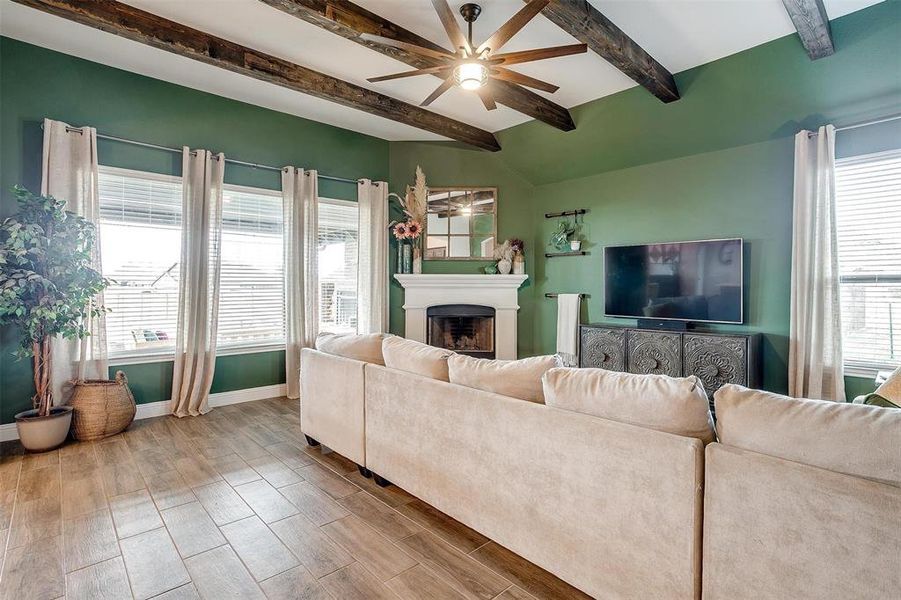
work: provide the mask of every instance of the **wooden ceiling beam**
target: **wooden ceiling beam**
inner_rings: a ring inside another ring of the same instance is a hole
[[[491,151],[500,150],[500,145],[492,133],[348,82],[206,33],[114,0],[97,0],[89,2],[78,0],[14,0],[20,4],[116,35],[208,64],[398,122]]]
[[[347,0],[259,0],[270,6],[416,68],[434,67],[440,64],[438,60],[364,38],[362,34],[372,34],[440,52],[447,52],[448,50],[394,23]],[[536,93],[510,82],[495,81],[492,90],[495,99],[499,103],[564,131],[575,130],[575,125],[568,110]]]
[[[831,55],[835,53],[828,17],[822,0],[783,0],[784,5],[798,33],[802,43],[811,60],[815,60]]]
[[[589,48],[653,94],[662,101],[668,103],[679,99],[680,97],[673,75],[624,32],[586,0],[552,0],[540,13],[578,40],[587,44]]]

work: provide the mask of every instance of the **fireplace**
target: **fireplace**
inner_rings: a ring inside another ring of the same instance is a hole
[[[495,309],[491,307],[467,304],[450,304],[427,307],[427,344],[462,354],[483,358],[495,358]]]

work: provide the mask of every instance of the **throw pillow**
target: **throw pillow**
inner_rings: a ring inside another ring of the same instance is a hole
[[[715,440],[715,435],[707,397],[700,380],[694,376],[679,378],[662,375],[643,375],[617,372],[600,369],[553,368],[547,372],[543,382],[546,405],[652,429],[699,439],[706,444]]]
[[[378,333],[374,334],[347,334],[321,333],[316,337],[315,348],[322,352],[369,363],[381,365],[385,364],[382,354],[382,342],[389,334]]]
[[[722,387],[715,394],[718,436],[721,443],[747,450],[842,473],[901,485],[901,452],[895,451],[901,438],[901,411],[877,406],[820,400],[799,399],[731,384]]]
[[[454,354],[452,351],[438,348],[412,340],[394,336],[383,339],[382,346],[382,352],[385,366],[391,368],[443,381],[449,381],[448,370],[448,358]]]
[[[448,359],[449,382],[536,403],[544,403],[544,396],[542,386],[542,378],[549,369],[558,366],[557,356],[539,356],[516,360],[499,360],[481,359],[459,354],[455,354]]]
[[[875,392],[878,395],[896,406],[901,406],[901,366],[889,376],[887,380],[880,385]]]

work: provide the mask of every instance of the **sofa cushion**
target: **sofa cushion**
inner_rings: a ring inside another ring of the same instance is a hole
[[[454,354],[452,351],[438,348],[412,340],[394,336],[383,339],[382,346],[382,353],[384,357],[384,366],[443,381],[449,381],[448,370],[448,358]]]
[[[881,407],[820,400],[797,399],[759,390],[752,390],[736,385],[725,385],[715,393],[718,437],[721,442],[735,447],[842,473],[901,485],[901,453],[898,449],[901,438],[901,411]]]
[[[381,365],[385,364],[382,353],[382,342],[389,334],[378,333],[370,334],[350,334],[320,333],[317,337],[315,343],[316,349],[323,352],[368,363]]]
[[[557,356],[539,356],[516,360],[499,360],[481,359],[459,354],[455,354],[448,359],[449,382],[506,396],[538,403],[544,403],[544,396],[542,386],[542,378],[549,369],[558,366]]]
[[[684,436],[696,438],[707,444],[716,438],[708,401],[701,382],[695,376],[676,378],[663,375],[641,375],[597,369],[554,368],[548,371],[543,380],[545,402],[549,406],[588,414],[612,420]]]

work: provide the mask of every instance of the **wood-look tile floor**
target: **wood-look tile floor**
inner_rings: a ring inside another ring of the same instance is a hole
[[[359,474],[356,465],[339,455],[306,446],[300,431],[298,403],[282,398],[221,407],[201,417],[181,419],[166,417],[137,421],[122,434],[95,443],[70,443],[51,453],[27,455],[16,441],[0,445],[0,599],[208,599],[249,598],[330,600],[375,599],[430,599],[530,600],[548,598],[588,598],[584,594],[397,487],[381,488]]]

